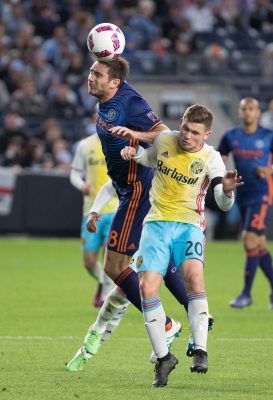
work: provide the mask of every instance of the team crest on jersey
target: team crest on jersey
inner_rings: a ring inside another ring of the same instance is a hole
[[[138,256],[136,264],[137,269],[138,267],[139,269],[143,261],[143,257],[142,256]]]
[[[192,163],[190,167],[190,171],[194,174],[197,175],[201,173],[203,171],[204,167],[203,163],[198,161],[196,161]]]
[[[264,147],[264,143],[263,140],[259,139],[255,141],[255,144],[256,148],[260,149]]]
[[[109,121],[113,121],[115,119],[116,115],[116,111],[113,109],[111,109],[108,111],[107,118]]]
[[[152,111],[150,111],[147,115],[148,118],[154,122],[158,121],[158,116]]]

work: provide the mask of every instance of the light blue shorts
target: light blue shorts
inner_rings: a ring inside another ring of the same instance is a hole
[[[177,222],[157,221],[154,221],[145,223],[142,232],[139,250],[139,254],[136,262],[137,272],[152,271],[165,276],[171,259],[178,268],[184,261],[190,259],[197,259],[204,263],[204,257],[205,237],[201,229],[194,225]]]
[[[101,220],[96,222],[98,230],[96,233],[91,233],[87,230],[86,225],[87,220],[88,216],[83,216],[81,228],[82,250],[84,252],[91,252],[98,251],[101,246],[107,243],[113,217],[115,213],[107,213],[105,214],[100,214]]]

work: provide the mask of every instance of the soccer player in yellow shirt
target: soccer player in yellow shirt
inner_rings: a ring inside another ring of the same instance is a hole
[[[143,165],[156,168],[150,193],[151,208],[144,220],[137,264],[140,281],[140,288],[142,299],[142,305],[146,329],[157,359],[155,374],[154,387],[166,386],[169,374],[174,369],[178,362],[175,356],[168,351],[165,339],[165,313],[159,297],[159,289],[171,258],[177,267],[181,268],[189,301],[188,316],[195,347],[191,372],[207,372],[208,368],[206,351],[208,318],[208,304],[205,290],[203,273],[205,238],[203,233],[206,224],[204,212],[204,202],[207,189],[211,183],[214,193],[214,197],[220,209],[226,211],[230,209],[234,201],[234,189],[242,184],[242,178],[237,176],[237,170],[227,172],[219,152],[205,143],[211,132],[213,114],[205,107],[197,104],[188,108],[180,122],[180,131],[170,131],[162,132],[154,141],[150,148],[145,149],[140,146],[136,148],[127,146],[120,153],[125,160],[133,159]],[[113,134],[124,136],[132,133],[122,127],[115,127]]]

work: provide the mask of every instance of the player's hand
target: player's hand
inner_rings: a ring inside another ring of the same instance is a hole
[[[137,132],[134,131],[126,127],[120,126],[116,126],[110,129],[110,130],[114,137],[115,136],[124,139],[137,139]]]
[[[89,195],[91,191],[91,187],[88,183],[84,183],[83,190],[82,188],[82,193],[85,195]]]
[[[261,166],[257,168],[256,171],[257,174],[260,179],[264,179],[273,174],[273,170],[271,166]]]
[[[121,151],[121,157],[125,160],[129,161],[130,160],[135,156],[137,151],[136,150],[134,147],[129,146],[125,146]]]
[[[95,212],[91,212],[88,214],[88,218],[86,224],[87,230],[92,233],[96,233],[98,229],[97,230],[96,222],[101,220],[100,215]]]
[[[238,176],[237,170],[230,170],[232,171],[227,171],[222,181],[223,187],[224,193],[225,191],[226,196],[231,197],[232,195],[233,190],[237,187],[242,186],[244,183],[241,176]]]

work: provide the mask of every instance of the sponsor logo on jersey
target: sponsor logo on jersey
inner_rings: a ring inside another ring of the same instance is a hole
[[[262,149],[264,147],[264,143],[262,139],[259,139],[255,141],[255,145],[258,149]]]
[[[157,163],[157,170],[167,176],[183,184],[187,184],[193,186],[195,185],[199,178],[198,177],[194,178],[192,178],[181,173],[175,168],[173,169],[169,168],[165,165],[164,164],[162,160],[158,160]]]
[[[202,172],[204,168],[204,164],[203,163],[199,161],[196,161],[192,163],[190,167],[190,170],[193,174],[198,175]]]
[[[168,158],[169,156],[168,151],[164,151],[166,152],[161,153],[161,156],[166,157]]]
[[[92,166],[99,165],[106,165],[105,159],[95,159],[91,157],[89,157],[88,161],[88,165]]]
[[[159,121],[158,120],[158,116],[152,111],[151,111],[145,115],[153,122]]]
[[[110,109],[108,112],[107,117],[109,121],[113,121],[115,119],[116,115],[116,111],[114,109]]]

